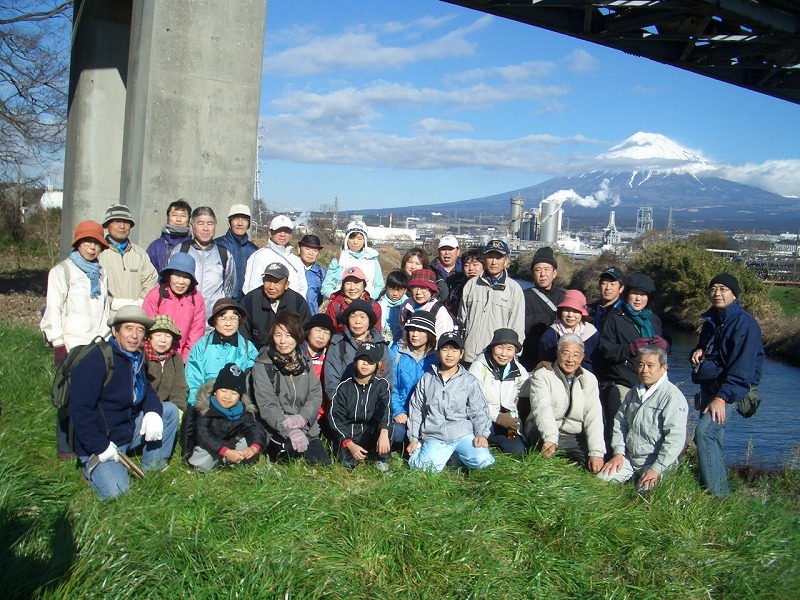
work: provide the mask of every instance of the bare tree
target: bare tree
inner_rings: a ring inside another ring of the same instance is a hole
[[[7,234],[20,242],[24,237],[22,223],[24,206],[31,203],[30,196],[41,193],[42,186],[41,175],[44,165],[59,161],[64,142],[68,86],[71,2],[59,0],[0,0],[0,233]]]
[[[0,163],[4,180],[17,180],[18,164],[28,169],[51,159],[51,155],[63,149],[66,114],[68,84],[71,2],[59,0],[0,0]]]
[[[320,238],[323,245],[338,243],[335,227],[337,213],[335,204],[322,204],[316,212],[312,213],[311,224],[310,222],[312,232]]]

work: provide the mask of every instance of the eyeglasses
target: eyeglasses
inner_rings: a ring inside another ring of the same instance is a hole
[[[231,315],[233,316],[217,317],[216,322],[221,323],[235,323],[239,321],[241,316],[237,315]]]
[[[716,285],[709,288],[709,292],[712,296],[713,295],[717,293],[723,294],[730,291],[731,290],[727,287],[722,285]]]
[[[80,242],[80,245],[102,247],[102,245],[99,241],[92,239],[85,239]]]

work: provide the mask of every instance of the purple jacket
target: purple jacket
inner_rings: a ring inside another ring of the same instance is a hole
[[[177,231],[173,226],[165,225],[159,238],[150,243],[146,251],[159,275],[166,265],[173,248],[185,241],[192,241],[192,236],[190,231]]]

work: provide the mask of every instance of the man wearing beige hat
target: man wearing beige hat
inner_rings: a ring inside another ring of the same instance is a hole
[[[229,228],[226,234],[216,239],[216,243],[226,248],[235,261],[236,282],[232,298],[238,302],[243,298],[242,287],[244,280],[246,265],[250,256],[259,249],[249,238],[247,233],[251,223],[251,208],[244,204],[233,204],[228,213]]]
[[[284,215],[278,215],[272,219],[269,229],[270,240],[265,247],[252,254],[247,262],[242,293],[246,294],[251,291],[262,286],[262,277],[267,265],[277,261],[283,263],[289,271],[289,287],[302,296],[306,297],[307,285],[304,265],[299,256],[293,253],[291,242],[294,226],[290,218]]]
[[[71,369],[70,416],[74,429],[73,446],[81,465],[83,474],[95,492],[103,499],[111,499],[129,490],[130,478],[122,456],[136,448],[142,447],[142,468],[146,471],[155,471],[164,469],[172,453],[179,419],[178,407],[170,402],[161,402],[146,376],[144,355],[141,350],[145,335],[154,322],[141,308],[128,305],[120,308],[108,322],[111,332],[110,344],[113,356],[113,371],[108,383],[104,385],[107,373],[106,361],[100,348],[96,348]]]
[[[145,296],[158,282],[158,275],[149,257],[144,249],[129,240],[130,231],[136,225],[128,206],[117,204],[111,206],[106,210],[102,225],[107,231],[106,239],[109,248],[100,254],[99,260],[108,278],[108,294],[111,301],[110,307],[112,317],[121,307],[130,305],[141,307]]]

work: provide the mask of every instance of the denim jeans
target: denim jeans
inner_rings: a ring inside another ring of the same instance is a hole
[[[422,445],[417,447],[409,459],[409,467],[429,470],[442,471],[450,458],[453,451],[457,454],[464,465],[471,469],[481,469],[491,466],[495,461],[488,448],[475,448],[473,444],[475,435],[467,435],[454,442],[446,442],[433,439],[425,440]]]
[[[729,490],[725,462],[723,441],[725,429],[725,425],[712,421],[710,411],[700,415],[700,419],[695,430],[695,442],[697,447],[700,483],[708,492],[720,497],[728,496]],[[727,402],[725,424],[731,418],[734,405]],[[708,400],[702,404],[703,409],[707,406]]]
[[[491,428],[491,432],[488,438],[490,445],[497,447],[504,453],[509,454],[524,455],[526,451],[526,447],[523,437],[519,434],[510,439],[507,436],[507,429],[493,422]]]
[[[179,411],[176,405],[166,401],[163,405],[163,429],[162,440],[153,442],[145,442],[143,436],[139,433],[144,413],[140,413],[135,422],[133,439],[128,444],[118,445],[119,451],[126,453],[130,450],[143,446],[142,461],[142,468],[146,471],[158,471],[165,467],[173,451],[179,419]],[[97,495],[104,500],[114,498],[128,491],[130,484],[130,478],[126,467],[121,462],[109,461],[98,464],[90,474],[87,467],[91,456],[79,456],[84,475]]]

